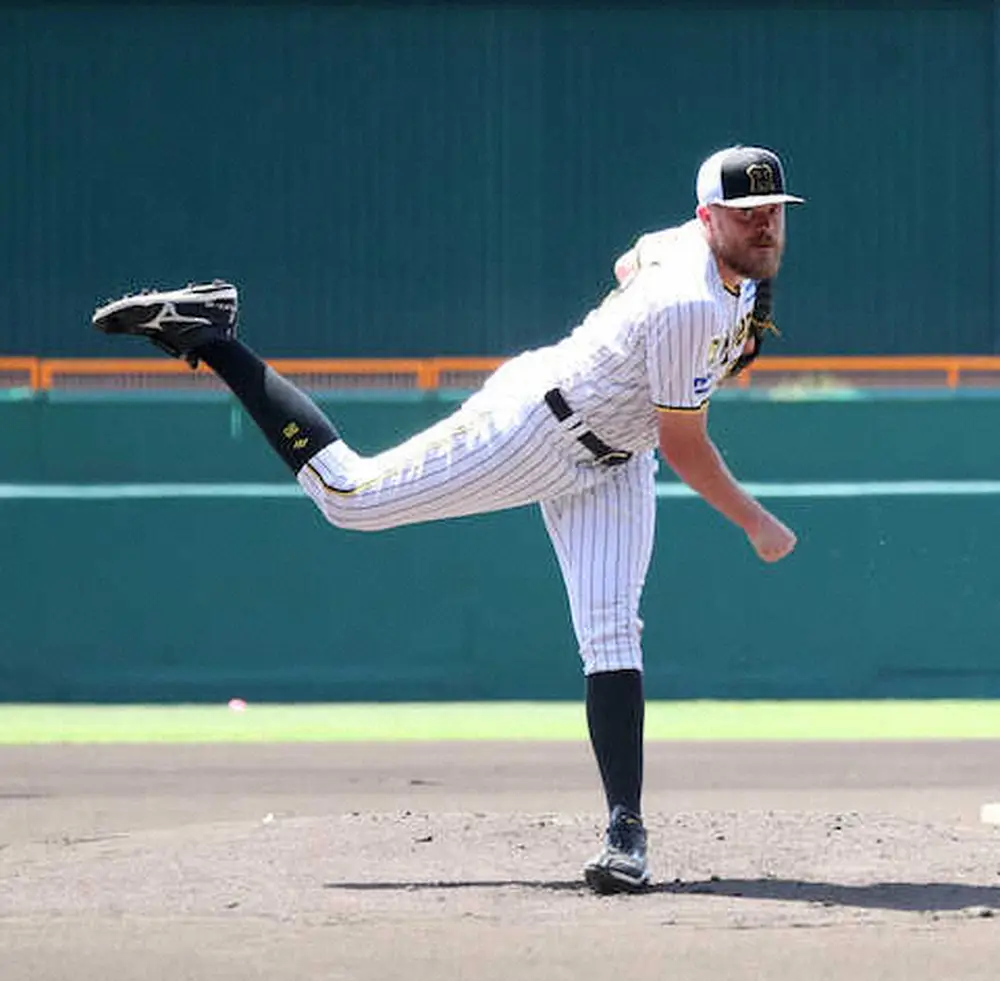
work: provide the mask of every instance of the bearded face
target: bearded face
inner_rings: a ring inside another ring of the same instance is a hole
[[[740,277],[758,280],[775,277],[780,266],[785,244],[784,204],[770,204],[757,207],[740,209],[712,205],[698,210],[709,244],[721,266]]]

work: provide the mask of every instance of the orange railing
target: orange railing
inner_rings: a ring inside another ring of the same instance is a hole
[[[193,371],[185,362],[154,358],[116,359],[79,358],[62,359],[0,358],[0,388],[24,387],[42,391],[101,390],[151,390],[164,389],[195,390],[219,388],[221,384],[204,365]],[[390,359],[272,359],[268,362],[278,371],[306,387],[316,389],[360,389],[377,388],[425,390],[474,388],[501,363],[503,358],[460,358]]]
[[[761,357],[731,383],[740,387],[753,387],[795,384],[816,387],[942,387],[952,389],[963,387],[1000,387],[1000,356],[920,356]]]
[[[938,388],[1000,388],[1000,356],[874,356],[784,357],[771,356],[758,359],[747,371],[726,384],[740,388],[925,387]],[[112,390],[211,390],[222,386],[204,365],[194,372],[184,362],[155,358],[119,359],[42,359],[26,357],[0,357],[0,389],[24,388],[35,391]],[[406,389],[418,390],[475,389],[504,359],[470,358],[387,359],[276,359],[269,361],[277,370],[311,390]]]
[[[34,390],[39,389],[41,382],[40,359],[27,357],[6,357],[0,359],[0,388],[26,388]]]

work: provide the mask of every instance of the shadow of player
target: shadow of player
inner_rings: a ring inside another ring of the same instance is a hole
[[[712,895],[746,899],[760,899],[848,907],[910,911],[944,911],[978,907],[1000,911],[1000,887],[942,882],[881,882],[857,885],[775,878],[739,879],[712,878],[706,881],[659,883],[651,885],[651,891],[676,894]]]
[[[780,878],[713,879],[689,882],[680,881],[653,883],[645,890],[646,894],[704,895],[742,899],[808,903],[827,906],[929,912],[979,908],[988,916],[990,911],[1000,910],[1000,887],[952,883],[881,882],[862,885],[851,885]],[[553,892],[590,892],[582,881],[497,879],[493,880],[442,880],[410,881],[324,882],[325,889],[366,892],[421,892],[428,891],[520,888]]]

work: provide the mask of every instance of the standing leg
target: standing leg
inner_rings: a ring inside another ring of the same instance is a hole
[[[655,461],[647,453],[610,472],[599,487],[542,504],[543,516],[566,582],[573,622],[586,675],[586,703],[589,734],[603,784],[610,817],[605,852],[585,869],[588,881],[602,891],[643,887],[648,879],[645,857],[645,834],[641,821],[644,707],[639,602],[651,556],[655,518]]]

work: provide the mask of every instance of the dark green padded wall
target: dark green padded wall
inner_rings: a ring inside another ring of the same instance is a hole
[[[122,348],[86,329],[95,302],[128,289],[220,275],[242,284],[247,337],[268,356],[503,355],[553,339],[578,320],[608,288],[613,260],[638,233],[684,219],[692,210],[694,169],[706,154],[728,142],[760,141],[784,151],[793,185],[810,200],[789,219],[790,248],[777,302],[786,353],[992,352],[998,349],[995,279],[997,223],[996,6],[983,0],[945,3],[547,4],[452,4],[192,3],[0,4],[0,354],[120,356]]]

